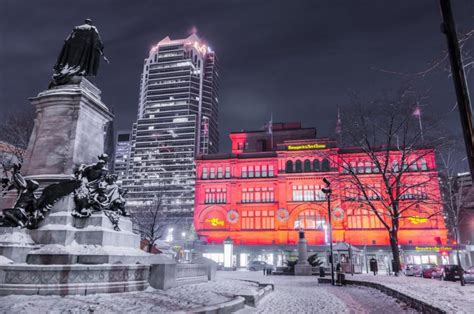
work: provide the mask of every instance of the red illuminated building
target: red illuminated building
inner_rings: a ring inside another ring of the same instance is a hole
[[[366,250],[389,252],[388,232],[377,218],[360,200],[360,196],[340,179],[348,175],[339,161],[343,155],[345,161],[350,160],[363,179],[377,190],[382,186],[381,177],[374,166],[367,160],[367,156],[358,149],[339,149],[336,141],[326,138],[316,138],[316,128],[302,128],[300,123],[276,123],[268,130],[231,133],[232,149],[231,154],[200,156],[197,160],[197,176],[195,192],[194,224],[198,236],[211,247],[216,247],[230,237],[240,253],[256,247],[267,252],[273,248],[286,249],[297,244],[299,228],[304,228],[308,244],[316,250],[324,250],[327,244],[327,202],[321,190],[324,184],[321,178],[325,177],[333,182],[333,241],[345,242]],[[406,192],[407,199],[421,199],[428,200],[413,208],[406,219],[401,220],[399,240],[408,262],[414,259],[425,262],[441,262],[439,246],[447,243],[447,231],[444,224],[440,194],[434,151],[422,150],[423,156],[404,177],[408,182],[428,182]],[[392,153],[395,161],[397,152]]]

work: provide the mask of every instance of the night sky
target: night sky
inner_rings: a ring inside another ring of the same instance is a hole
[[[333,0],[321,1],[246,1],[203,0],[185,1],[68,1],[0,0],[0,118],[5,110],[29,105],[27,98],[35,95],[47,87],[55,61],[65,38],[75,25],[83,24],[85,18],[90,17],[99,30],[105,45],[105,53],[112,64],[102,64],[98,77],[91,79],[102,91],[103,101],[115,108],[117,129],[129,129],[136,116],[140,74],[143,62],[151,47],[167,35],[173,38],[185,38],[194,27],[218,55],[220,62],[220,113],[221,151],[227,151],[229,146],[228,133],[234,130],[259,128],[273,116],[273,121],[301,121],[304,125],[317,127],[320,136],[330,135],[334,129],[337,108],[350,103],[350,93],[357,92],[369,97],[398,88],[403,80],[400,76],[380,72],[376,68],[405,72],[415,72],[427,68],[431,62],[442,56],[446,46],[445,37],[440,31],[440,14],[437,0],[399,1],[337,1]],[[447,72],[440,69],[415,81],[419,88],[431,91],[423,109],[445,114],[447,123],[453,131],[461,134],[458,111],[450,112],[455,102],[453,83]],[[458,32],[474,29],[474,0],[453,0]],[[474,94],[471,74],[469,82],[471,96]]]

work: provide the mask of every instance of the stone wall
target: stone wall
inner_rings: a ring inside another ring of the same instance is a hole
[[[150,266],[150,272],[149,283],[153,288],[165,290],[174,287],[183,285],[203,282],[207,282],[210,275],[210,267],[205,264],[154,264]]]

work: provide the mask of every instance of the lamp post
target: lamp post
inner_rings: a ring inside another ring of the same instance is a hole
[[[328,207],[328,217],[329,227],[328,225],[329,232],[330,252],[331,274],[331,284],[335,286],[334,273],[334,261],[332,239],[332,234],[331,203],[331,197],[332,191],[330,187],[330,182],[325,178],[323,178],[323,182],[326,184],[326,188],[322,188],[322,192],[326,194]]]

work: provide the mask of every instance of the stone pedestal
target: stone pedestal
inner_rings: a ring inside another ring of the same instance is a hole
[[[0,230],[0,254],[16,263],[25,263],[28,253],[33,250],[40,248],[31,238],[29,234],[24,230],[17,228],[2,227]]]
[[[107,122],[112,120],[113,116],[100,98],[101,91],[83,77],[79,84],[59,86],[42,92],[36,97],[30,99],[36,110],[36,117],[34,127],[25,156],[24,166],[22,172],[25,176],[31,176],[48,178],[72,174],[77,166],[83,163],[91,163],[96,161],[97,156],[104,152],[104,128]]]
[[[295,266],[295,275],[299,275],[310,276],[312,275],[312,268],[310,264],[308,263],[307,258],[308,260],[307,253],[307,242],[305,238],[304,237],[304,232],[300,231],[299,237],[298,248],[298,261],[296,265]]]
[[[23,166],[21,172],[26,178],[37,180],[40,184],[40,188],[53,183],[71,178],[76,168],[81,164],[89,164],[95,162],[98,155],[104,153],[104,128],[107,123],[112,120],[113,116],[101,99],[101,91],[86,79],[82,78],[78,84],[58,86],[41,92],[30,100],[36,111],[34,126],[24,158]],[[17,197],[17,193],[12,191],[0,200],[0,209],[13,207]]]

